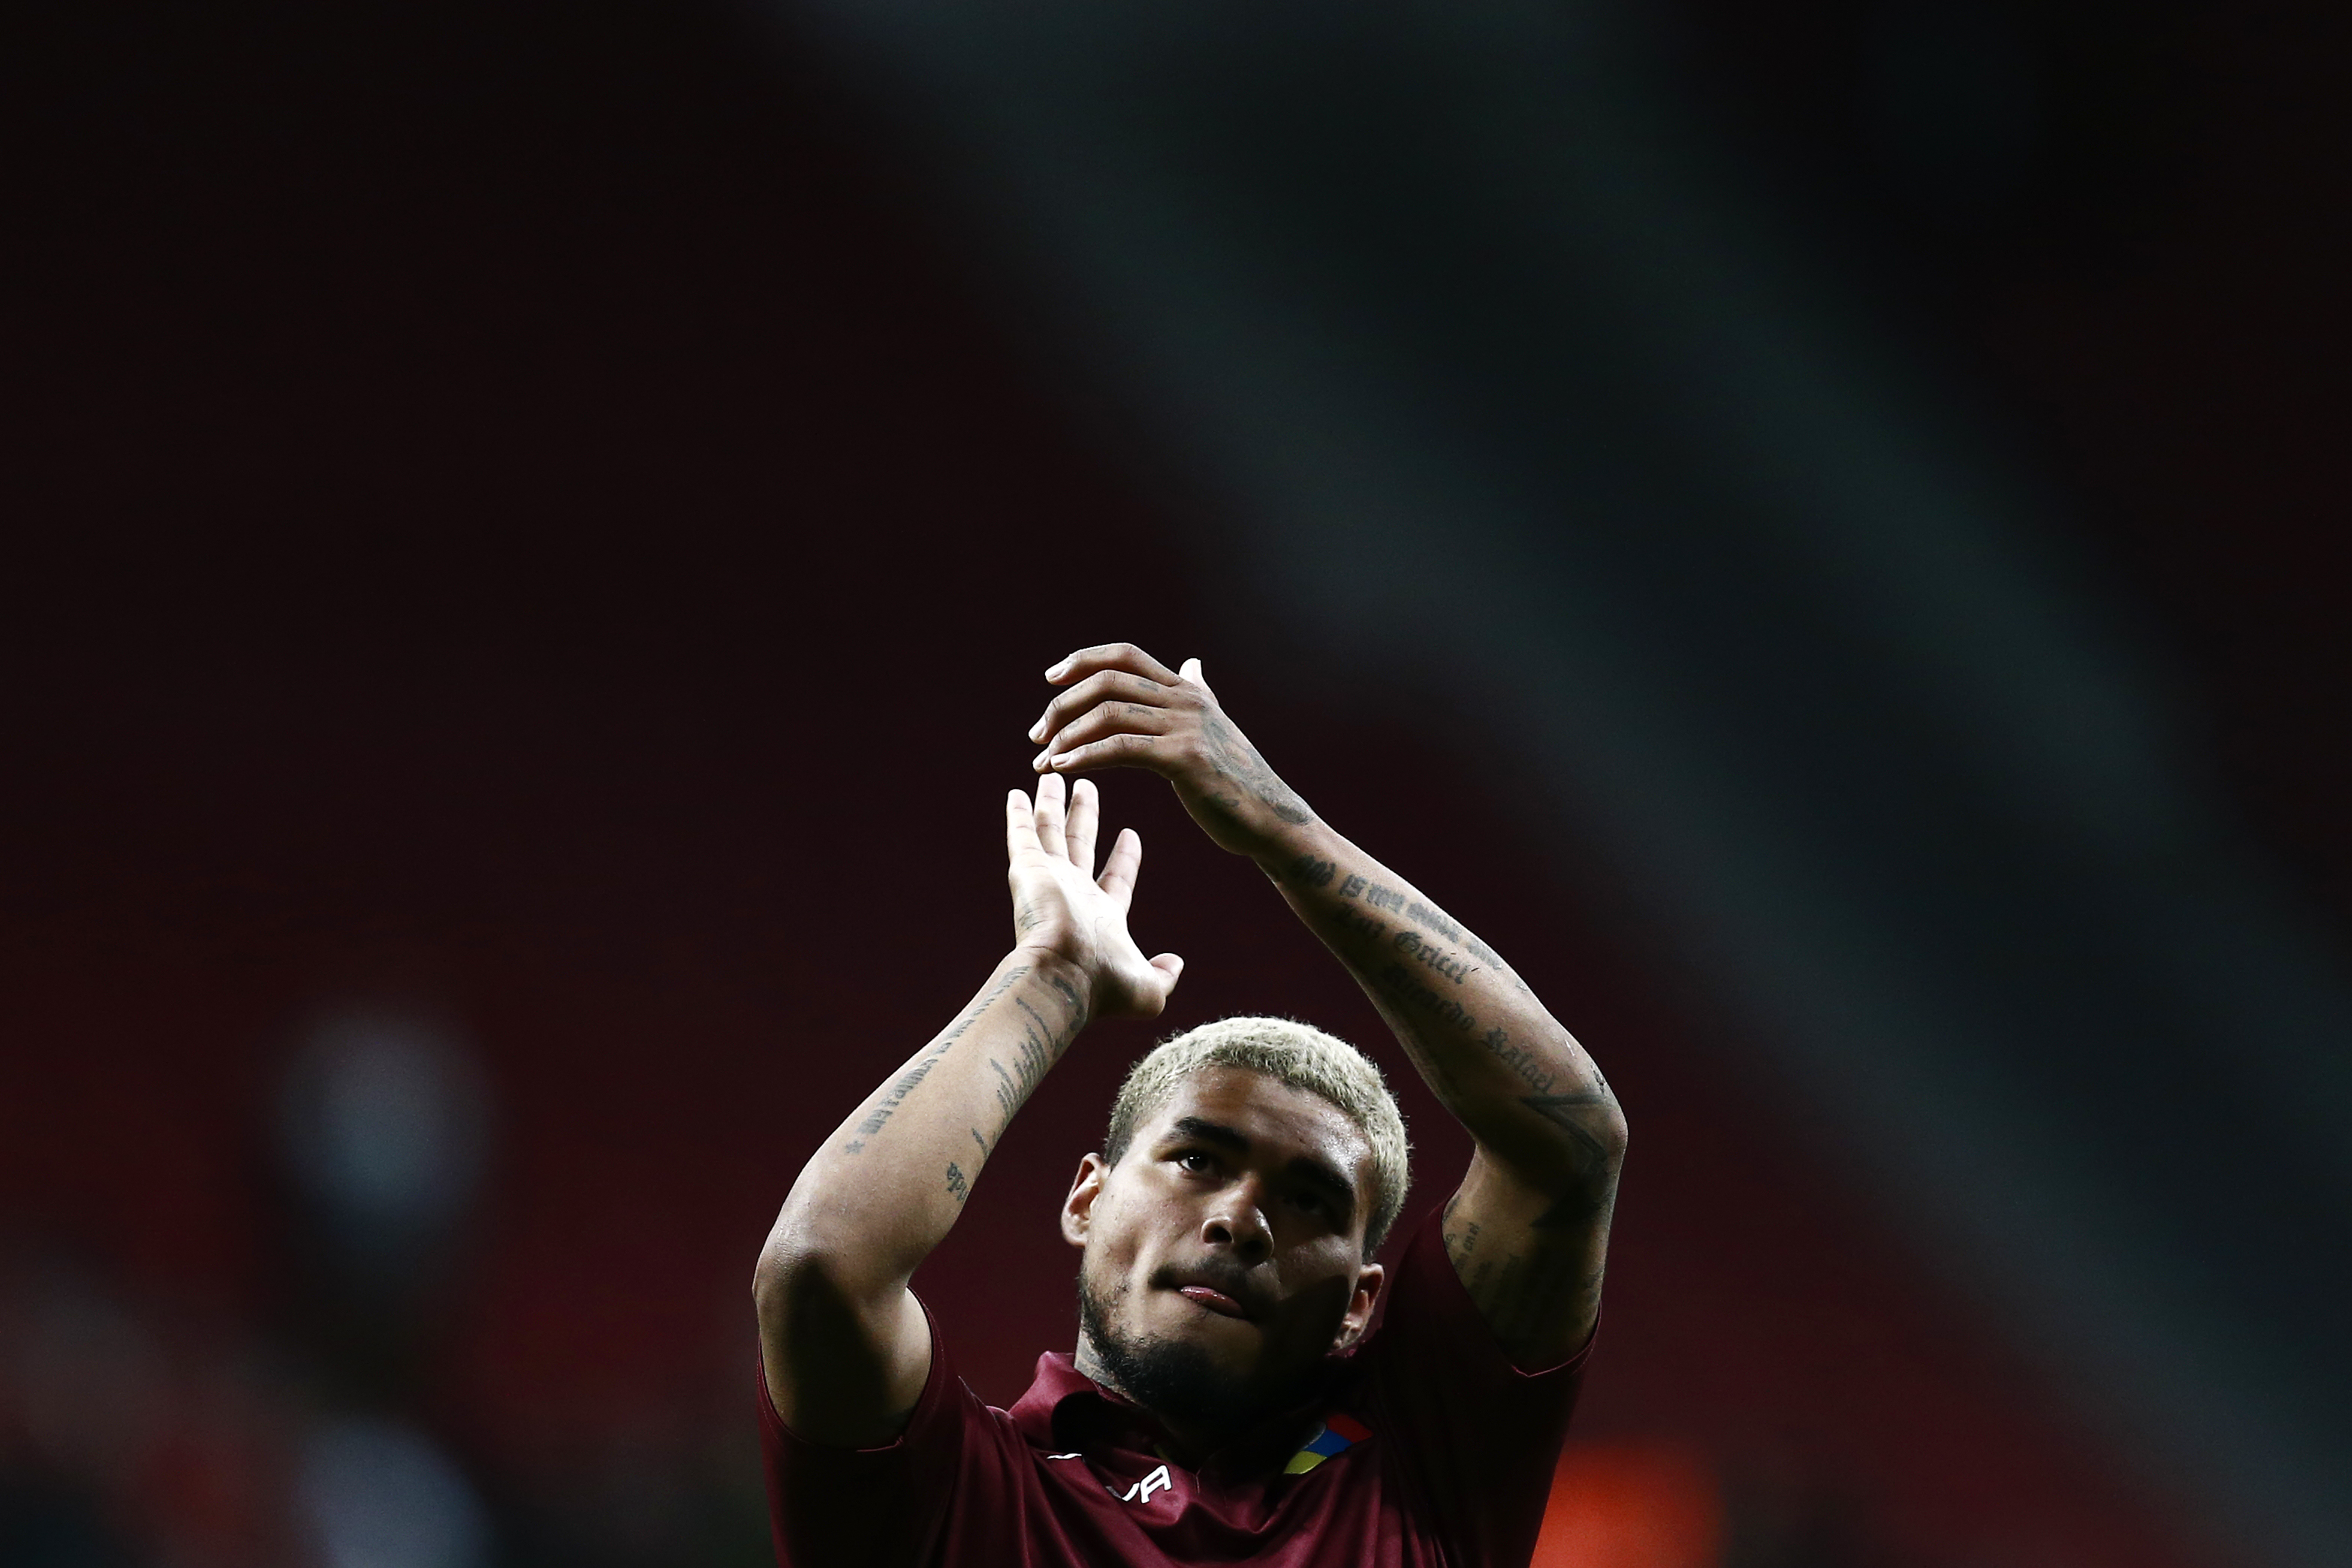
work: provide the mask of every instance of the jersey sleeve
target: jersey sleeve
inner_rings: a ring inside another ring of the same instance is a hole
[[[1521,1568],[1534,1550],[1591,1343],[1559,1366],[1530,1373],[1515,1367],[1471,1300],[1444,1249],[1441,1210],[1433,1209],[1413,1235],[1393,1279],[1381,1329],[1360,1354],[1370,1363],[1363,1374],[1398,1464],[1447,1545],[1449,1561],[1472,1568]]]
[[[846,1448],[812,1443],[790,1431],[776,1414],[762,1367],[758,1368],[757,1400],[772,1529],[781,1568],[909,1568],[922,1561],[953,1504],[967,1451],[995,1441],[993,1416],[954,1371],[944,1343],[925,1309],[932,1352],[929,1373],[906,1428],[896,1441],[875,1448]]]

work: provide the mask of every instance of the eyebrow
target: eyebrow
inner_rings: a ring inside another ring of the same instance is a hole
[[[1287,1174],[1322,1191],[1338,1205],[1342,1219],[1352,1216],[1357,1196],[1353,1185],[1322,1160],[1303,1154],[1293,1158],[1286,1168]],[[1237,1129],[1196,1116],[1179,1117],[1171,1125],[1172,1132],[1245,1156],[1253,1148],[1250,1140]]]

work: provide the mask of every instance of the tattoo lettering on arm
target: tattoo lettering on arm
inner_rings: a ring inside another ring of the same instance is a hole
[[[959,1204],[965,1202],[969,1194],[969,1185],[966,1178],[956,1163],[950,1162],[946,1168],[946,1187],[948,1192],[956,1198]]]
[[[1301,888],[1328,886],[1336,873],[1333,863],[1309,853],[1299,856],[1288,868],[1285,878],[1291,885]]]
[[[992,1055],[987,1063],[999,1079],[992,1091],[1003,1115],[994,1135],[1000,1139],[1018,1110],[1087,1021],[1088,1010],[1086,999],[1066,980],[1057,975],[1049,977],[1051,984],[1071,1011],[1067,1025],[1058,1029],[1047,1023],[1026,997],[1015,996],[1015,1005],[1027,1016],[1012,1069]],[[988,1144],[975,1128],[974,1137]]]
[[[1404,919],[1450,941],[1486,966],[1510,974],[1509,968],[1486,946],[1435,906],[1372,882],[1361,875],[1349,875],[1338,889],[1339,897],[1362,901],[1375,908],[1402,915]]]
[[[1474,935],[1465,930],[1437,908],[1416,900],[1408,902],[1403,911],[1408,920],[1453,942],[1487,966],[1507,970],[1497,956]]]
[[[1535,1092],[1518,1102],[1559,1131],[1569,1168],[1566,1177],[1549,1195],[1550,1207],[1532,1224],[1537,1230],[1564,1230],[1587,1223],[1608,1207],[1613,1161],[1603,1130],[1615,1109],[1614,1097],[1595,1072],[1591,1089],[1563,1093],[1551,1092],[1557,1078],[1537,1048],[1517,1042],[1499,1025],[1481,1031],[1478,1018],[1401,963],[1391,963],[1378,976],[1378,991],[1392,1004],[1478,1038],[1496,1060]],[[1451,1092],[1456,1078],[1442,1062],[1416,1054],[1416,1059],[1442,1093]],[[1394,947],[1421,956],[1430,950],[1414,932],[1400,932]],[[1430,966],[1449,977],[1461,968],[1461,959],[1435,950],[1440,957]]]
[[[1486,1031],[1482,1041],[1496,1058],[1538,1095],[1548,1093],[1555,1081],[1553,1075],[1541,1069],[1535,1051],[1513,1040],[1504,1029],[1498,1026]]]
[[[1466,963],[1460,956],[1436,943],[1426,941],[1414,931],[1405,931],[1398,933],[1392,943],[1393,948],[1458,985],[1465,984],[1470,974],[1476,972],[1475,966]]]
[[[879,1133],[895,1112],[964,1033],[998,1000],[1030,972],[1026,964],[1012,968],[996,986],[969,1007],[963,1016],[892,1084],[854,1130],[854,1136],[844,1145],[846,1153],[861,1153],[867,1141]]]
[[[1454,1204],[1449,1204],[1442,1227],[1442,1234],[1448,1255],[1458,1273],[1466,1279],[1469,1266],[1475,1253],[1481,1227],[1476,1222],[1465,1223],[1458,1232],[1453,1226]]]
[[[1464,1033],[1475,1033],[1478,1020],[1453,997],[1443,995],[1398,963],[1391,963],[1379,975],[1381,993],[1400,1005],[1414,1008]]]

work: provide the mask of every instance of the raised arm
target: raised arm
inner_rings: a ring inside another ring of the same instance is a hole
[[[764,1246],[753,1282],[766,1380],[778,1414],[794,1433],[817,1443],[869,1447],[888,1441],[905,1426],[929,1373],[931,1348],[922,1312],[907,1286],[915,1268],[949,1233],[982,1170],[1022,1104],[1091,1017],[1158,1015],[1176,982],[1182,962],[1171,953],[1145,961],[1127,931],[1127,914],[1141,858],[1139,837],[1121,832],[1097,880],[1092,872],[1100,808],[1093,784],[1079,782],[1066,805],[1063,779],[1041,779],[1034,802],[1017,790],[1006,799],[1006,837],[1016,943],[956,1020],[887,1077],[804,1165]]]
[[[1063,687],[1030,735],[1044,746],[1034,765],[1048,775],[1110,766],[1143,767],[1169,779],[1195,821],[1223,848],[1251,857],[1365,990],[1433,1091],[1475,1139],[1473,1162],[1444,1213],[1448,1254],[1479,1309],[1517,1365],[1534,1369],[1558,1363],[1583,1344],[1597,1317],[1608,1226],[1626,1138],[1624,1118],[1597,1066],[1503,961],[1433,900],[1317,817],[1235,728],[1202,679],[1197,660],[1174,672],[1123,643],[1082,650],[1051,669],[1047,680]]]

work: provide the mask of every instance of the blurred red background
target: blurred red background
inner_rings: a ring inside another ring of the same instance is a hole
[[[464,1457],[518,1561],[727,1561],[760,1551],[749,1464],[749,1273],[761,1234],[810,1145],[964,999],[1006,941],[996,802],[1024,778],[1044,666],[1075,645],[1114,637],[1199,656],[1250,732],[1318,809],[1441,896],[1521,968],[1612,1071],[1634,1124],[1603,1338],[1561,1492],[1587,1501],[1546,1563],[2198,1563],[2220,1557],[2120,1474],[1997,1335],[1961,1316],[1903,1230],[1812,1151],[1805,1112],[1708,1043],[1725,1026],[1614,931],[1608,886],[1571,886],[1505,809],[1467,739],[1383,718],[1378,691],[1299,701],[1186,524],[1192,499],[1149,493],[981,305],[972,273],[864,145],[857,116],[717,10],[502,5],[483,13],[50,14],[17,108],[16,281],[1,383],[11,436],[0,937],[0,1211],[20,1304],[62,1271],[118,1305],[148,1385],[77,1471],[20,1421],[7,1450],[29,1473],[68,1469],[126,1540],[171,1542],[180,1563],[274,1551],[288,1431],[310,1418],[298,1249],[270,1128],[278,1076],[306,1027],[336,1009],[392,1006],[446,1019],[485,1065],[493,1115],[488,1180],[404,1408]],[[2106,291],[1997,252],[1972,262],[1951,316],[2098,504],[2087,511],[2212,695],[2220,762],[2316,890],[2345,899],[2341,722],[2347,669],[2329,575],[2343,451],[2306,425],[2340,395],[2336,250],[2290,174],[2248,181],[2294,134],[2251,112],[2172,195],[2155,264]],[[919,1285],[982,1395],[1009,1403],[1036,1353],[1071,1340],[1071,1267],[1048,1216],[1146,1027],[1105,1026],[1048,1082]],[[1146,834],[1139,932],[1190,961],[1170,1028],[1241,1009],[1297,1013],[1397,1058],[1367,1007],[1247,868],[1201,843],[1154,781],[1108,779],[1108,814]],[[1447,1191],[1465,1145],[1412,1084],[1419,1205]],[[2296,47],[2206,19],[2258,82]]]

